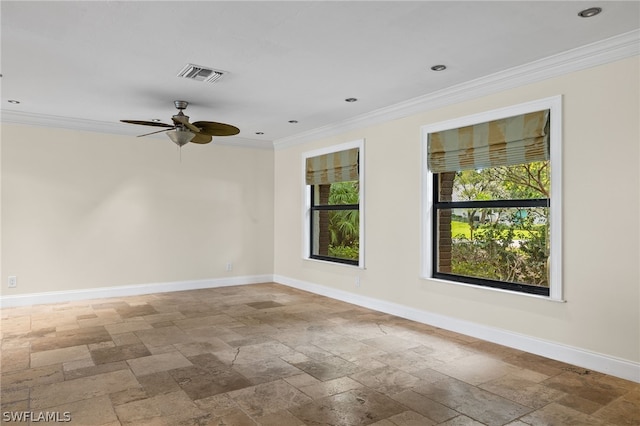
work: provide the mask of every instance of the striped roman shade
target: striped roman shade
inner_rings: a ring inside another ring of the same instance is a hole
[[[358,180],[358,160],[359,148],[330,153],[306,159],[306,185],[327,184],[339,182]]]
[[[428,138],[428,166],[430,171],[434,173],[448,172],[527,163],[549,159],[549,110],[544,110],[468,126],[431,133]]]

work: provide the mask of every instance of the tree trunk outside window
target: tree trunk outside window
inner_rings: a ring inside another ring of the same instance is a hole
[[[319,227],[318,244],[318,255],[325,256],[329,256],[329,248],[331,237],[329,227],[329,211],[318,211],[319,216],[318,227]],[[328,205],[329,203],[330,190],[331,186],[330,184],[319,184],[319,200],[318,205]]]
[[[438,218],[438,266],[437,271],[443,273],[452,273],[452,243],[451,228],[452,210],[440,210]],[[452,201],[453,183],[455,176],[455,172],[444,172],[439,174],[439,201]]]

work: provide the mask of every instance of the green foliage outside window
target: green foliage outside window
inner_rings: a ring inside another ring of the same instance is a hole
[[[464,209],[454,210],[452,216],[452,257],[451,270],[452,274],[548,287],[548,236],[549,232],[548,207],[536,208]],[[454,181],[454,196],[460,201],[509,200],[549,198],[549,162],[535,162],[527,164],[457,172]]]
[[[359,257],[359,210],[336,210],[329,212],[329,228],[330,236],[329,255],[334,257],[357,260]],[[340,182],[331,184],[329,199],[329,205],[359,204],[359,186],[358,181],[350,181],[348,182]]]

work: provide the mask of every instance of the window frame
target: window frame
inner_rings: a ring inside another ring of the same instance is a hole
[[[435,220],[438,216],[438,210],[443,210],[465,208],[476,208],[480,209],[485,208],[522,208],[549,207],[549,198],[540,198],[536,199],[531,198],[527,199],[505,199],[469,201],[434,201],[433,205],[434,213],[434,220],[432,221],[432,235],[438,235],[438,220]],[[550,288],[546,287],[524,284],[479,277],[462,275],[446,272],[440,272],[433,266],[433,278],[453,281],[470,284],[543,296],[549,296]],[[438,254],[439,238],[432,238],[431,264],[436,265],[438,262]],[[432,188],[434,200],[437,199],[439,191],[438,174],[432,172]]]
[[[311,212],[310,213],[312,219],[314,212],[331,211],[348,211],[352,210],[360,212],[360,208],[359,204],[316,204],[314,194],[316,194],[313,187],[316,185],[307,185],[309,191],[311,203],[310,208]],[[315,229],[311,220],[308,228],[309,238],[312,243],[309,249],[309,259],[321,260],[358,266],[360,259],[356,260],[313,254],[314,229]]]
[[[364,269],[365,235],[365,223],[364,204],[365,194],[364,139],[357,140],[314,150],[303,153],[302,158],[302,171],[303,193],[304,206],[303,207],[303,241],[302,256],[304,260],[334,264]],[[313,205],[312,189],[313,185],[307,185],[305,181],[306,171],[306,162],[307,158],[348,150],[356,147],[359,151],[358,171],[359,193],[359,204],[338,205],[334,206]],[[325,210],[359,210],[359,240],[358,261],[353,261],[348,259],[344,259],[318,255],[312,255],[313,246],[312,233],[312,216],[314,211],[322,211]]]
[[[445,283],[506,292],[514,294],[538,297],[556,301],[563,301],[562,268],[562,95],[551,97],[445,121],[426,125],[421,127],[422,151],[421,161],[422,175],[422,211],[421,278]],[[436,266],[437,248],[436,228],[437,216],[434,187],[436,175],[429,170],[426,162],[428,137],[432,133],[476,124],[537,111],[550,109],[550,126],[549,133],[550,143],[549,160],[552,173],[549,206],[549,226],[551,230],[549,238],[550,251],[549,282],[549,295],[523,291],[512,285],[500,285],[501,281],[485,280],[481,278],[463,280],[453,279],[449,274],[437,272]]]

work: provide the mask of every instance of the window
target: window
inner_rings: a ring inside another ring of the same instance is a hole
[[[423,143],[426,155],[425,236],[423,243],[424,276],[457,283],[494,288],[561,299],[560,275],[560,165],[559,156],[560,116],[560,98],[544,100],[423,128]]]
[[[363,181],[362,176],[362,141],[321,150],[305,154],[304,159],[307,206],[305,210],[305,235],[305,258],[359,266],[363,267],[362,238],[363,221],[362,208]]]

